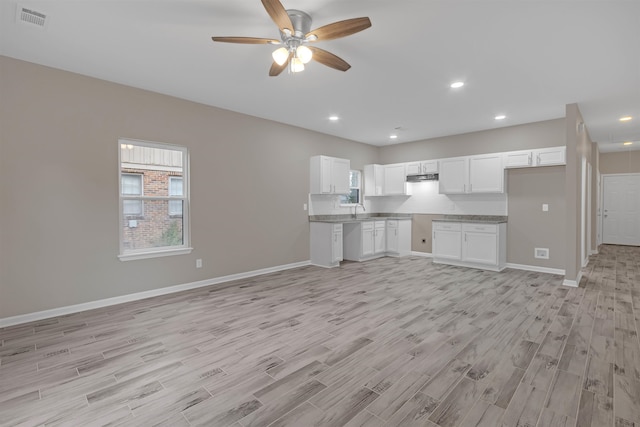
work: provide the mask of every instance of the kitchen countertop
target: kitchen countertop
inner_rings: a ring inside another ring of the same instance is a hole
[[[492,224],[507,223],[507,216],[472,215],[445,215],[445,217],[441,219],[433,219],[432,222],[449,222],[472,223],[481,223]]]
[[[411,220],[412,218],[411,214],[360,214],[355,217],[349,214],[343,215],[317,215],[308,217],[310,222],[337,223],[354,223],[367,221],[384,220]]]

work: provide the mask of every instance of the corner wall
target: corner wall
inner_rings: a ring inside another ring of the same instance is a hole
[[[303,204],[308,202],[310,156],[321,154],[351,159],[355,168],[378,161],[378,148],[204,105],[0,56],[0,254],[0,318],[35,312],[308,260],[309,256],[309,225]],[[184,145],[189,149],[191,161],[191,223],[193,252],[189,255],[122,262],[118,260],[118,141],[120,137]],[[195,259],[203,259],[203,269],[195,269]]]

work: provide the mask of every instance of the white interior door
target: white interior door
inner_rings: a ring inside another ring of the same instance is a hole
[[[603,224],[602,229],[603,233],[602,240],[604,244],[619,244],[640,246],[640,174],[630,174],[628,175],[617,175],[603,176]]]

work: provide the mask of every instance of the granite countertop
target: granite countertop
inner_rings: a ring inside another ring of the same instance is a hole
[[[492,224],[507,223],[507,216],[500,216],[478,215],[446,215],[441,219],[433,219],[432,222],[449,222],[472,223],[481,223]]]
[[[381,220],[411,220],[411,214],[376,213],[374,214],[365,214],[359,213],[356,218],[352,214],[334,215],[314,215],[309,217],[310,222],[339,223],[348,223]]]

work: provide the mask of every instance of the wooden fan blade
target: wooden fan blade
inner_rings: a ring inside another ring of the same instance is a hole
[[[287,68],[291,59],[291,54],[290,54],[286,61],[281,65],[279,65],[275,62],[273,62],[269,72],[269,76],[278,76],[283,70]]]
[[[293,30],[293,25],[287,12],[279,0],[262,0],[262,3],[266,10],[272,19],[276,24],[280,30],[284,32],[285,29],[289,30],[292,34]]]
[[[280,44],[281,42],[277,40],[273,39],[260,38],[250,37],[211,37],[214,42],[238,43],[243,44]]]
[[[347,71],[351,66],[345,61],[339,57],[325,50],[312,46],[308,46],[313,53],[312,59],[326,66],[342,71]]]
[[[311,31],[304,36],[307,38],[314,36],[317,38],[308,41],[323,40],[329,40],[344,37],[361,31],[372,26],[369,17],[362,17],[360,18],[355,18],[337,22],[323,26]]]

